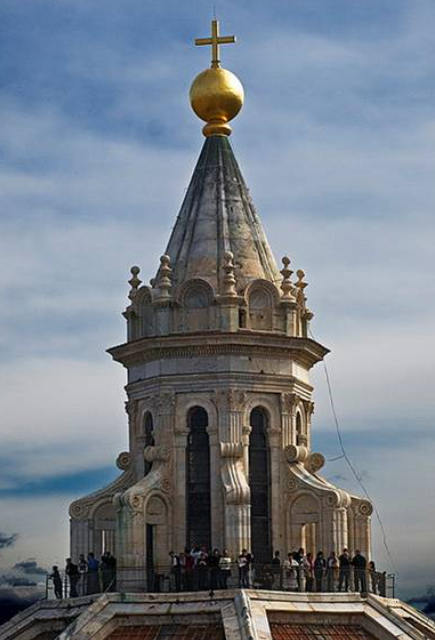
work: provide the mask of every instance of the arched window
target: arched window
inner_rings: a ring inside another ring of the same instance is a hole
[[[252,410],[250,418],[251,430],[249,441],[249,481],[251,493],[251,542],[254,561],[263,562],[268,562],[272,556],[272,547],[270,519],[270,454],[267,441],[267,415],[262,408],[258,407]]]
[[[188,331],[199,331],[208,330],[210,327],[209,317],[210,319],[210,298],[206,286],[199,286],[192,286],[186,293],[183,301],[185,312],[185,329]]]
[[[190,549],[193,545],[204,545],[209,549],[211,545],[211,510],[210,487],[210,461],[209,436],[207,432],[208,420],[208,413],[202,407],[194,407],[189,411],[188,418],[189,435],[187,440],[186,463],[186,479],[187,485],[186,489],[187,527],[186,542]]]
[[[260,330],[272,330],[272,302],[271,297],[267,291],[263,289],[254,289],[249,296],[249,306],[250,328]]]
[[[154,437],[153,423],[153,419],[151,413],[147,412],[144,417],[144,433],[145,439],[144,446],[146,447],[150,446],[154,446],[155,442]],[[152,467],[152,463],[145,460],[145,464],[144,475],[147,475],[150,471]]]

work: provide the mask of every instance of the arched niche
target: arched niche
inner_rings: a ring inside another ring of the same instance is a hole
[[[291,535],[290,536],[290,545],[294,548],[303,547],[306,552],[310,552],[314,555],[321,547],[322,542],[321,537],[321,506],[318,499],[313,495],[308,493],[304,493],[295,498],[291,505],[289,514]]]
[[[154,429],[154,423],[152,413],[148,411],[144,414],[143,421],[144,445],[145,448],[149,446],[155,446]],[[144,475],[147,475],[151,470],[153,463],[145,460],[144,471]]]
[[[268,414],[262,406],[255,406],[250,413],[249,458],[249,482],[251,498],[251,549],[257,562],[268,562],[272,556],[271,507],[271,464],[267,433],[268,427]]]
[[[116,515],[115,508],[111,501],[106,501],[95,508],[93,512],[92,517],[94,532],[94,548],[92,549],[80,551],[85,554],[89,551],[93,551],[98,558],[106,551],[109,551],[114,554],[116,541],[115,539],[116,519]]]
[[[249,285],[246,291],[245,298],[248,306],[249,328],[255,330],[269,331],[273,330],[273,313],[275,305],[279,303],[279,296],[276,289],[273,284],[265,280],[256,280]]]
[[[211,315],[211,308],[213,300],[213,292],[209,284],[205,281],[198,279],[186,282],[179,298],[183,313],[183,325],[185,331],[205,331],[212,328]]]
[[[169,543],[170,535],[168,515],[169,514],[168,505],[164,497],[156,493],[152,493],[149,497],[145,505],[145,528],[146,550],[146,566],[148,571],[153,571],[158,569],[166,564],[169,551]]]
[[[188,431],[186,453],[186,544],[190,548],[196,545],[205,545],[208,549],[211,545],[211,498],[210,475],[210,447],[208,430],[209,420],[207,411],[202,406],[195,406],[190,409],[187,415],[187,427]]]
[[[134,300],[134,308],[136,316],[135,325],[135,338],[139,338],[149,336],[154,334],[154,313],[152,305],[152,299],[150,287],[143,286],[138,291]]]

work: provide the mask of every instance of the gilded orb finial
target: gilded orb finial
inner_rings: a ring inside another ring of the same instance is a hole
[[[212,53],[211,67],[198,75],[192,84],[190,91],[190,99],[192,107],[197,116],[206,122],[203,131],[204,136],[219,135],[230,135],[231,129],[228,122],[236,116],[243,105],[244,95],[243,88],[238,78],[231,72],[220,67],[220,61],[219,48],[221,44],[236,43],[236,36],[219,36],[219,23],[216,19],[211,22],[211,37],[195,39],[196,46],[210,45]]]

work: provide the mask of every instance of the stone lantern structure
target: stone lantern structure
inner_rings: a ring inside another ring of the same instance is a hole
[[[308,328],[313,316],[307,305],[305,273],[299,269],[294,275],[289,258],[283,257],[281,269],[277,266],[228,138],[231,129],[228,123],[243,105],[243,90],[236,76],[220,67],[217,52],[210,68],[196,78],[191,89],[192,107],[205,122],[205,142],[166,249],[150,286],[142,285],[138,266],[131,269],[129,303],[124,313],[127,324],[127,342],[108,350],[112,357],[127,369],[129,451],[119,455],[120,477],[108,487],[75,501],[70,507],[72,558],[91,550],[98,554],[109,548],[118,558],[120,584],[132,585],[148,568],[168,565],[168,552],[198,545],[228,549],[233,558],[247,547],[258,561],[269,561],[276,549],[283,555],[302,546],[308,551],[340,552],[346,546],[370,556],[370,503],[332,485],[321,476],[324,457],[310,448],[313,404],[309,372],[329,351],[311,338]],[[209,39],[215,53],[221,41],[217,33]]]

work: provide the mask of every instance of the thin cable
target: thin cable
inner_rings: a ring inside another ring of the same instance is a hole
[[[344,458],[367,499],[372,505],[381,530],[384,545],[392,567],[394,572],[396,573],[395,564],[387,542],[387,534],[375,502],[371,497],[347,453],[345,448],[341,433],[341,427],[338,418],[333,395],[331,382],[327,366],[323,358],[322,362],[326,380],[331,408],[340,447],[343,455],[336,459]],[[310,329],[309,332],[314,341],[315,339]]]

